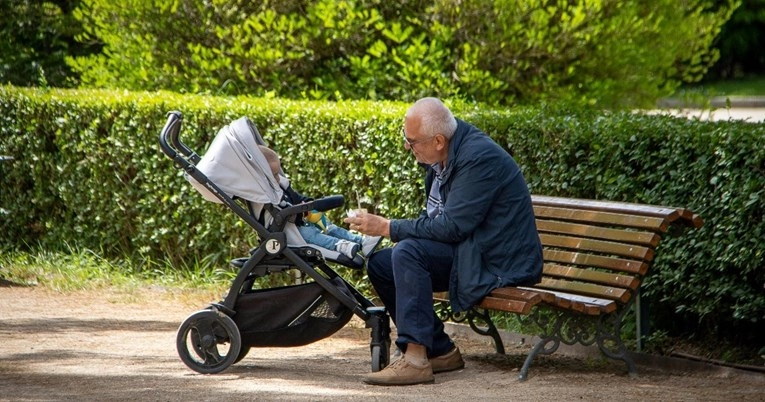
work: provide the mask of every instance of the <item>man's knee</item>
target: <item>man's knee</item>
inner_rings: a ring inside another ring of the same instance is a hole
[[[422,250],[419,243],[414,239],[405,239],[396,244],[396,246],[392,251],[391,259],[393,268],[397,266],[410,266],[414,262],[420,261],[423,257]]]
[[[391,254],[392,250],[391,248],[386,248],[373,253],[369,258],[367,265],[367,272],[370,280],[374,283],[380,280],[387,280],[388,278],[392,278]]]

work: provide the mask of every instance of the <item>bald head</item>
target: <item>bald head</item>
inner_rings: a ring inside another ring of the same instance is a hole
[[[456,131],[457,123],[452,113],[439,99],[433,97],[421,98],[411,106],[406,112],[405,119],[410,120],[418,127],[423,135],[427,137],[432,137],[439,134],[444,136],[448,141]]]

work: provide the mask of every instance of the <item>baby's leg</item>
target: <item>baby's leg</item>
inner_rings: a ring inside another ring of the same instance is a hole
[[[303,238],[307,243],[317,245],[317,246],[331,250],[335,250],[338,238],[321,232],[319,228],[313,225],[306,225],[304,226],[298,226],[298,230]]]
[[[358,234],[354,234],[346,229],[333,224],[331,224],[326,228],[326,233],[331,236],[351,241],[357,243],[361,244],[362,240],[362,236]]]

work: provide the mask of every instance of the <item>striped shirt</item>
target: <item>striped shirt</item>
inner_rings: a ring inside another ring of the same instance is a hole
[[[428,196],[426,208],[427,213],[430,218],[435,218],[441,214],[443,205],[439,191],[442,181],[441,176],[442,170],[440,163],[436,163],[431,166],[436,173]]]

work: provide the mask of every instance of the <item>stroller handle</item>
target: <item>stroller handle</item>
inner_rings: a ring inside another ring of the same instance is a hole
[[[200,161],[201,157],[194,152],[179,139],[180,130],[182,118],[182,113],[178,111],[172,111],[167,114],[168,118],[160,134],[159,140],[162,151],[172,159],[176,160],[177,151],[179,151],[188,158],[194,165]]]
[[[167,114],[168,118],[159,136],[161,151],[174,161],[175,167],[182,170],[188,175],[211,191],[222,203],[226,205],[258,232],[263,239],[270,234],[265,227],[239,205],[230,197],[223,192],[202,173],[195,166],[202,158],[180,141],[179,136],[182,120],[182,114],[178,111],[172,111]]]
[[[344,197],[341,195],[333,195],[318,199],[313,201],[313,208],[319,211],[325,211],[340,207],[344,204]]]

